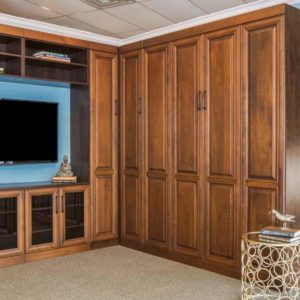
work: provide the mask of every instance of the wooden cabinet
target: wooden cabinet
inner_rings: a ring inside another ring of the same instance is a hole
[[[0,194],[0,258],[11,256],[20,255],[24,253],[24,195],[23,191],[2,191]]]
[[[243,180],[244,184],[243,197],[244,212],[243,215],[243,231],[256,231],[274,222],[272,216],[267,213],[272,209],[282,209],[282,204],[279,204],[279,176],[280,150],[279,146],[280,138],[280,130],[282,117],[280,109],[283,100],[280,89],[282,85],[282,79],[280,75],[282,62],[281,51],[283,43],[282,39],[283,19],[278,17],[266,20],[258,21],[244,25],[242,29],[242,85],[243,91],[242,95],[243,115]]]
[[[143,145],[142,140],[143,136],[143,125],[142,118],[144,118],[144,108],[142,100],[142,89],[141,85],[142,67],[142,51],[134,51],[122,55],[121,62],[122,75],[121,78],[121,96],[122,100],[121,105],[121,170],[121,192],[122,214],[122,239],[126,241],[130,241],[140,245],[142,238],[142,205],[141,201],[143,193],[142,187],[143,163]]]
[[[200,166],[202,149],[201,136],[201,123],[202,121],[199,108],[201,65],[202,61],[200,55],[200,38],[196,37],[178,41],[173,44],[173,55],[172,60],[173,74],[173,135],[174,139],[173,146],[173,207],[173,249],[184,254],[199,255],[199,241],[200,199],[201,189],[200,182],[201,170]]]
[[[145,172],[144,177],[145,183],[144,206],[144,221],[145,245],[155,246],[161,248],[170,248],[171,239],[171,217],[170,213],[171,209],[171,128],[171,63],[171,48],[169,44],[164,44],[154,47],[146,48],[144,54],[144,112],[145,130],[143,135],[145,136],[145,155],[144,159],[145,165]]]
[[[92,235],[94,241],[113,239],[118,238],[118,83],[117,79],[118,65],[117,55],[98,51],[93,51],[91,55],[91,83],[92,115],[92,160],[91,165],[92,172],[91,177],[93,181],[92,202]]]
[[[204,116],[204,144],[205,148],[204,169],[204,182],[205,186],[204,203],[204,214],[201,218],[205,221],[205,259],[209,262],[223,264],[235,267],[239,266],[240,256],[240,159],[240,106],[240,28],[231,28],[224,30],[217,31],[204,35],[204,57],[205,65],[203,99],[201,108]]]
[[[49,250],[71,245],[84,243],[89,241],[90,231],[90,210],[89,187],[83,186],[73,186],[75,187],[53,188],[49,188],[26,190],[25,194],[26,246],[26,252],[29,253],[45,250]]]

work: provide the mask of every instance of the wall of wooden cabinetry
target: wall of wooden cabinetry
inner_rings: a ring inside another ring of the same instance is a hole
[[[238,277],[240,273],[240,240],[242,232],[258,230],[276,222],[268,212],[273,208],[300,216],[295,191],[296,179],[291,179],[291,174],[295,174],[295,167],[286,165],[286,161],[293,161],[296,165],[296,157],[300,155],[295,126],[300,133],[300,127],[291,108],[297,109],[295,98],[298,94],[295,84],[299,81],[299,72],[291,62],[299,58],[295,29],[300,19],[297,9],[284,5],[274,7],[155,38],[130,45],[121,48],[121,98],[122,116],[121,120],[122,228],[122,244],[233,276]],[[285,111],[289,112],[290,120],[285,119]],[[287,182],[285,175],[294,182]],[[285,82],[287,76],[290,80]]]

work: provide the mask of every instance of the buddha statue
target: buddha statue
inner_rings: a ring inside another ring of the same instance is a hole
[[[63,162],[61,163],[59,171],[58,170],[57,176],[61,177],[72,176],[74,175],[72,171],[72,169],[71,165],[68,161],[68,156],[66,155],[64,155],[63,160]]]

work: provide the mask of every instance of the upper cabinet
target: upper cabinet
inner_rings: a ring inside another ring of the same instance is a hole
[[[93,240],[98,241],[109,239],[117,238],[118,234],[118,110],[118,60],[117,55],[98,51],[92,51],[91,56],[91,88],[92,110],[92,162],[91,175],[93,183],[92,200],[93,226],[92,230]]]

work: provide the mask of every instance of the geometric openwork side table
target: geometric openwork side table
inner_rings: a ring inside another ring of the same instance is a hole
[[[241,248],[242,252],[242,300],[251,299],[272,299],[285,300],[289,299],[300,300],[300,242],[295,244],[283,243],[268,243],[259,241],[259,232],[251,232],[243,235]]]

